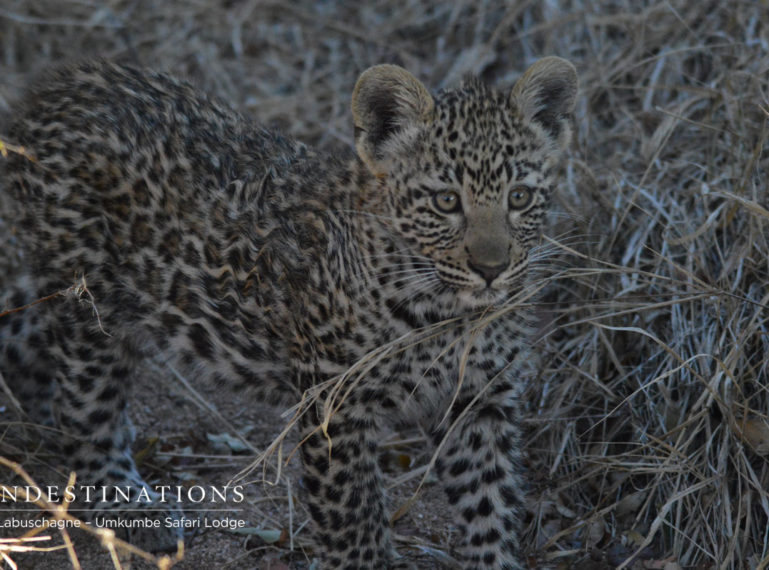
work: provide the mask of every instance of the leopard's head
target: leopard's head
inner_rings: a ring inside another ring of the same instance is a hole
[[[574,66],[561,58],[547,57],[534,64],[506,94],[472,79],[433,98],[421,82],[401,67],[380,64],[365,71],[357,82],[352,99],[358,155],[379,181],[378,188],[394,230],[410,245],[420,274],[432,273],[436,290],[449,291],[460,304],[470,309],[500,303],[519,290],[527,270],[529,252],[538,240],[561,154],[571,138],[570,118],[579,84]],[[414,283],[430,283],[426,278]]]

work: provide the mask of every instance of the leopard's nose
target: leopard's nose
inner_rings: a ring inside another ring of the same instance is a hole
[[[481,276],[486,282],[489,288],[496,277],[498,277],[507,267],[510,262],[506,259],[504,263],[492,264],[475,263],[468,259],[467,264],[470,269]]]

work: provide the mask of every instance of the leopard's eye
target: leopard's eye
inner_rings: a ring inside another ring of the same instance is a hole
[[[461,207],[461,201],[459,195],[453,191],[443,191],[433,195],[433,203],[438,210],[445,213],[451,213],[459,211]]]
[[[509,197],[509,207],[514,210],[521,210],[527,207],[531,202],[533,198],[533,193],[531,189],[525,186],[518,186],[511,190]]]

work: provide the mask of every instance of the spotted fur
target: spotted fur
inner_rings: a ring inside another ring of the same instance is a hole
[[[18,233],[25,246],[28,271],[6,295],[5,305],[18,306],[85,278],[89,296],[45,303],[0,319],[0,368],[38,422],[60,426],[69,436],[62,447],[83,482],[147,488],[130,457],[131,432],[126,410],[131,375],[139,359],[160,354],[187,375],[276,402],[296,402],[306,390],[321,387],[319,403],[303,416],[304,488],[328,568],[373,569],[409,567],[393,550],[376,452],[383,429],[393,421],[420,423],[438,445],[437,471],[465,537],[460,551],[466,569],[524,569],[520,532],[523,506],[519,396],[531,354],[528,341],[534,324],[526,302],[528,253],[537,241],[562,150],[567,143],[577,80],[573,67],[559,58],[545,58],[534,65],[507,94],[472,80],[432,97],[414,77],[396,66],[377,66],[363,73],[352,97],[358,155],[330,156],[253,125],[226,106],[167,76],[98,61],[58,71],[29,94],[9,137],[35,157],[9,156],[4,175],[18,206]],[[155,550],[174,545],[177,535],[155,531],[133,539]]]

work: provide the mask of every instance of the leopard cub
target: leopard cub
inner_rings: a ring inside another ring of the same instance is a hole
[[[93,304],[62,297],[0,318],[0,371],[35,421],[64,431],[61,446],[82,484],[127,486],[152,497],[155,491],[139,476],[131,454],[131,428],[127,415],[130,381],[139,360],[158,354],[195,381],[214,383],[257,400],[294,404],[306,393],[316,398],[302,416],[303,487],[327,568],[374,569],[411,567],[393,550],[376,450],[384,429],[393,422],[420,424],[437,445],[436,470],[464,535],[459,554],[466,569],[521,569],[526,567],[520,533],[524,501],[519,401],[533,354],[529,342],[535,322],[529,309],[533,286],[528,270],[529,251],[537,244],[562,153],[570,138],[570,118],[577,89],[576,69],[564,59],[549,57],[536,62],[507,93],[472,80],[433,96],[413,75],[394,65],[373,66],[361,75],[351,96],[357,154],[328,155],[252,124],[225,105],[168,76],[98,60],[54,72],[26,96],[9,135],[10,142],[27,148],[27,155],[9,155],[2,179],[18,210],[16,222],[27,265],[24,274],[5,287],[1,308],[15,307],[71,286],[74,278],[85,278]],[[144,548],[161,549],[175,546],[176,530],[130,534]],[[119,502],[94,504],[96,510],[116,513],[128,505]]]

